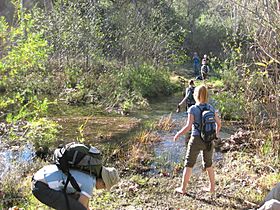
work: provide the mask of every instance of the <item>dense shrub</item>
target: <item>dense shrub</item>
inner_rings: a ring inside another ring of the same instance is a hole
[[[244,115],[246,112],[247,111],[245,105],[243,97],[245,96],[241,93],[234,93],[236,94],[229,92],[222,92],[214,95],[213,94],[213,99],[218,102],[217,103],[215,107],[216,108],[220,111],[221,115],[222,118],[228,120],[239,120],[244,119]]]
[[[38,120],[30,122],[25,127],[29,129],[28,130],[26,134],[26,140],[33,143],[34,147],[37,149],[41,148],[39,147],[45,148],[49,148],[49,147],[54,145],[54,144],[57,140],[57,135],[60,127],[57,123],[50,120],[43,118],[38,119]]]
[[[172,93],[172,88],[173,88],[170,82],[169,76],[169,72],[165,70],[161,69],[156,69],[155,67],[146,65],[143,65],[138,68],[133,69],[126,71],[127,77],[126,79],[124,76],[124,81],[126,80],[130,85],[132,89],[139,91],[142,95],[142,96],[146,98],[150,98],[164,95],[168,95]]]

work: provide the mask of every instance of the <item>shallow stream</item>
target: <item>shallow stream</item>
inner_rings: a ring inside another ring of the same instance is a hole
[[[178,101],[178,97],[174,96],[157,101],[151,103],[151,110],[141,112],[133,113],[129,116],[94,116],[90,113],[80,113],[76,110],[86,110],[80,107],[76,109],[72,107],[69,107],[75,115],[63,112],[57,113],[52,117],[62,126],[63,131],[60,135],[60,139],[63,139],[69,141],[76,138],[79,134],[77,131],[77,127],[84,123],[84,132],[83,136],[87,142],[100,141],[97,143],[108,143],[108,141],[104,141],[106,135],[110,138],[115,136],[112,141],[121,135],[125,135],[135,128],[136,128],[140,121],[152,119],[159,119],[168,116],[172,111],[172,120],[175,125],[174,129],[170,131],[158,131],[156,135],[159,135],[161,140],[153,145],[151,149],[154,154],[154,158],[151,164],[151,169],[149,173],[155,174],[163,172],[167,173],[171,173],[177,165],[182,165],[184,161],[186,146],[185,136],[180,137],[177,142],[173,142],[173,137],[178,130],[184,125],[187,116],[186,112],[174,113]],[[31,162],[35,155],[34,147],[30,144],[16,146],[11,146],[2,144],[0,138],[0,179],[7,170],[10,170],[14,167]],[[192,173],[198,173],[202,170],[201,163],[201,156],[199,155],[196,165]],[[214,161],[220,161],[224,156],[219,152],[215,152],[214,157]],[[230,136],[230,133],[226,132],[222,132],[221,138],[226,138]]]
[[[151,172],[154,173],[164,172],[168,174],[173,173],[176,166],[183,166],[185,157],[187,143],[187,139],[185,135],[180,137],[175,143],[173,140],[173,138],[177,131],[184,125],[186,120],[187,114],[186,112],[182,112],[178,113],[172,113],[172,119],[177,127],[173,131],[169,132],[159,132],[158,134],[160,135],[161,141],[155,144],[154,144],[153,148],[155,156],[155,160],[152,164],[152,168]],[[202,169],[202,157],[200,153],[193,169],[193,174],[201,173]],[[223,155],[220,151],[215,151],[213,159],[215,163],[223,159]],[[223,128],[220,134],[222,138],[229,138],[232,133],[228,129],[226,133]]]
[[[32,145],[28,144],[20,146],[10,146],[3,144],[0,140],[0,180],[5,173],[10,170],[13,170],[13,168],[27,164],[31,161],[35,155],[34,149]]]

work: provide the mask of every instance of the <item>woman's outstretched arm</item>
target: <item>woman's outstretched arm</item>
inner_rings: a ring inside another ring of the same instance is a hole
[[[188,114],[188,117],[186,125],[179,131],[177,132],[173,139],[175,141],[182,135],[191,130],[193,122],[194,122],[194,118],[193,114]]]
[[[216,135],[219,139],[220,130],[222,125],[221,124],[221,120],[217,111],[215,113],[216,129]]]

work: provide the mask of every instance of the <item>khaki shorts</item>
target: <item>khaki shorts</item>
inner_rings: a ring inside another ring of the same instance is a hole
[[[200,151],[202,151],[203,167],[206,168],[211,167],[212,165],[213,151],[214,147],[213,142],[211,143],[210,148],[203,142],[200,136],[191,136],[191,137],[188,143],[187,148],[185,163],[185,167],[189,167],[192,168],[195,164],[197,157]]]

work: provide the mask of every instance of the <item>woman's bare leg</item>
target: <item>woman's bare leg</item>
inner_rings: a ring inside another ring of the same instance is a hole
[[[186,193],[186,189],[192,173],[192,168],[189,167],[185,167],[183,173],[182,181],[181,186],[175,189],[175,191],[180,193],[184,194]]]
[[[212,166],[207,168],[206,169],[209,177],[210,183],[209,189],[211,193],[214,193],[215,191],[215,176],[213,167]]]

